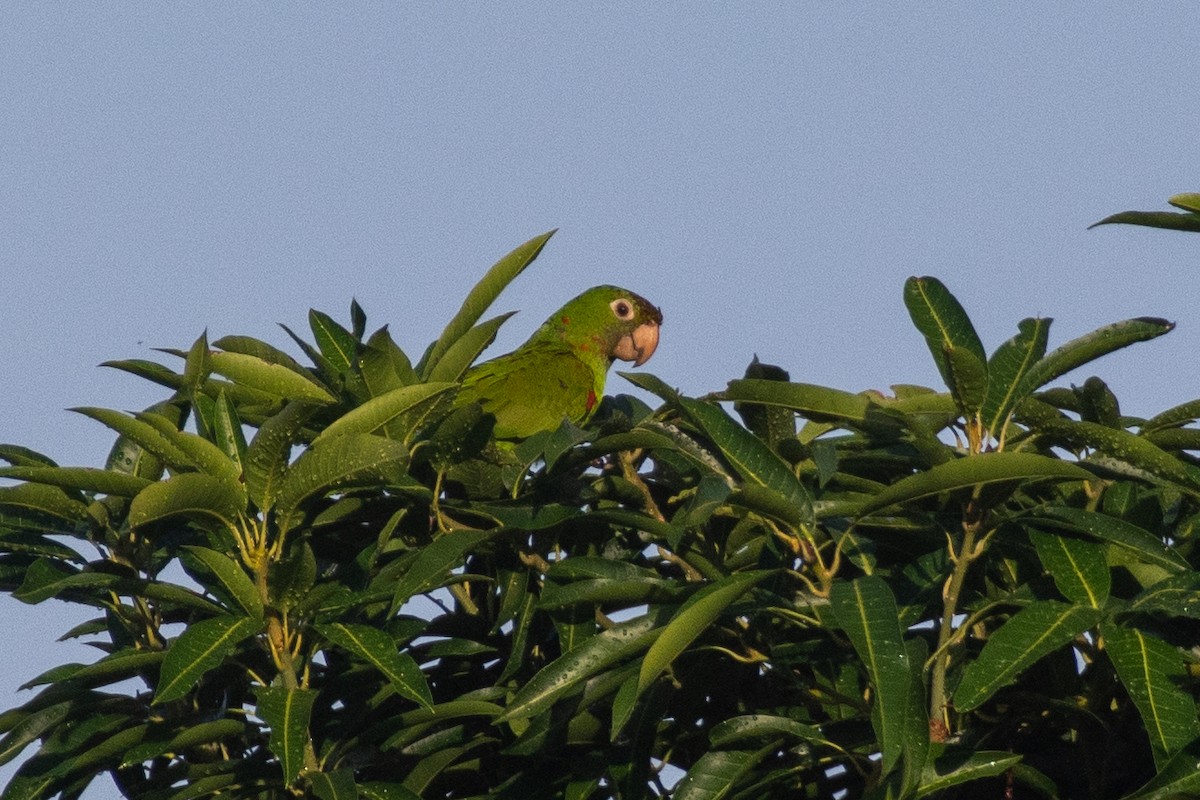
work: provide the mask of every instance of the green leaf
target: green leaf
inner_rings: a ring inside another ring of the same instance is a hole
[[[154,428],[180,452],[186,456],[190,463],[200,470],[215,477],[235,483],[241,481],[241,467],[233,461],[215,444],[193,433],[179,430],[175,421],[161,415],[149,412],[141,412],[135,415],[139,421],[147,423]]]
[[[1168,428],[1193,422],[1200,418],[1200,399],[1195,399],[1175,406],[1152,417],[1141,426],[1143,433]]]
[[[721,398],[741,403],[750,403],[782,407],[794,410],[804,417],[820,421],[842,422],[860,428],[866,427],[872,416],[880,414],[880,410],[867,396],[811,384],[758,379],[737,379],[729,382]]]
[[[425,418],[419,411],[435,407],[443,400],[445,395],[456,388],[456,383],[425,383],[400,387],[374,397],[336,420],[314,439],[313,444],[348,434],[371,434],[408,415],[413,415],[419,424]],[[407,441],[417,425],[411,424],[395,438]]]
[[[1148,587],[1134,598],[1129,607],[1131,612],[1154,613],[1190,618],[1200,618],[1200,574],[1191,571],[1187,571],[1156,582]]]
[[[343,768],[330,772],[320,772],[311,774],[308,778],[313,792],[321,800],[358,800],[359,792],[354,779],[354,770],[349,768]]]
[[[355,362],[358,343],[354,336],[327,314],[310,308],[309,315],[309,323],[318,347],[325,359],[339,375],[345,375],[350,373]]]
[[[310,374],[307,369],[286,352],[268,343],[253,337],[236,335],[229,335],[221,338],[212,343],[213,347],[233,353],[250,356],[270,364],[284,367],[303,378],[309,378]]]
[[[916,797],[926,797],[964,783],[1001,774],[1012,768],[1022,761],[1022,756],[1005,751],[982,751],[951,751],[927,764],[923,773],[921,785],[916,793]]]
[[[174,516],[182,516],[215,520],[231,531],[237,527],[240,514],[245,513],[246,497],[239,485],[201,473],[183,473],[148,486],[138,493],[130,504],[128,519],[131,526],[136,528]]]
[[[987,368],[988,378],[987,392],[981,415],[983,423],[990,437],[997,439],[1017,403],[1025,397],[1018,392],[1024,387],[1024,378],[1031,368],[1045,355],[1049,331],[1052,321],[1048,318],[1027,318],[1018,323],[1018,334],[1001,344],[989,360]]]
[[[878,576],[868,576],[849,581],[838,581],[834,583],[830,597],[831,606],[839,623],[849,638],[865,668],[875,691],[872,719],[882,752],[882,770],[885,775],[895,766],[903,750],[906,718],[909,706],[910,668],[895,600],[887,584]]]
[[[171,644],[164,660],[158,687],[153,702],[158,705],[181,698],[191,691],[204,674],[222,663],[232,654],[239,643],[262,630],[262,621],[251,617],[221,616],[190,624]]]
[[[677,402],[688,418],[704,432],[743,479],[753,482],[777,492],[794,509],[788,521],[796,525],[806,525],[813,521],[812,499],[788,464],[784,461],[766,444],[737,423],[716,405],[680,396]]]
[[[20,485],[0,487],[0,509],[25,509],[72,524],[84,521],[88,518],[87,507],[84,503],[70,497],[59,487],[38,483],[28,483]],[[43,469],[59,469],[56,467],[47,467]]]
[[[317,691],[276,686],[258,690],[257,714],[270,728],[269,747],[279,760],[283,773],[284,785],[290,785],[295,782],[304,767],[306,749],[310,744],[308,728],[313,706],[318,695]]]
[[[520,274],[536,258],[555,231],[551,230],[524,243],[497,262],[470,292],[457,313],[448,324],[416,369],[422,377],[427,379],[433,369],[452,346],[473,327],[507,285]]]
[[[1200,735],[1200,723],[1197,719],[1195,702],[1184,688],[1188,681],[1183,655],[1174,647],[1137,629],[1106,624],[1102,630],[1107,651],[1119,678],[1139,711],[1148,734],[1156,765],[1162,770],[1169,758]]]
[[[722,721],[713,727],[709,734],[709,739],[712,747],[723,748],[742,743],[748,740],[754,743],[783,736],[797,740],[821,744],[828,744],[829,740],[818,727],[802,723],[788,717],[765,714],[747,714]]]
[[[647,651],[640,668],[638,682],[638,695],[642,694],[662,673],[697,638],[726,611],[729,606],[756,584],[776,573],[770,569],[736,574],[707,586],[690,599],[671,620]]]
[[[386,325],[374,333],[365,345],[360,348],[358,359],[358,369],[371,396],[377,396],[393,389],[420,382],[406,354],[393,340]]]
[[[394,688],[402,695],[428,708],[432,708],[433,700],[429,687],[419,666],[411,656],[398,650],[396,643],[387,633],[368,626],[334,623],[316,626],[319,633],[333,643],[371,664],[388,678]]]
[[[1027,371],[1016,393],[1017,398],[1024,397],[1053,380],[1093,360],[1137,342],[1152,339],[1171,331],[1175,324],[1159,318],[1142,317],[1122,321],[1100,328],[1066,343],[1042,358]]]
[[[1129,211],[1124,211],[1109,216],[1089,226],[1089,229],[1108,224],[1127,224],[1173,230],[1195,232],[1200,231],[1200,214],[1192,213]]]
[[[986,362],[980,360],[974,352],[962,346],[951,346],[946,348],[945,357],[946,365],[952,381],[950,389],[958,409],[964,417],[973,419],[979,416],[987,391],[989,380]]]
[[[986,355],[981,341],[961,304],[937,278],[927,277],[909,277],[904,286],[904,301],[914,325],[923,336],[944,381],[956,399],[975,394],[979,388],[978,379],[982,374],[986,383]],[[967,381],[972,385],[959,387],[959,380]],[[950,355],[957,350],[957,356]]]
[[[773,743],[758,750],[711,750],[703,754],[691,767],[672,793],[672,800],[719,800],[730,796],[738,789],[740,784],[766,756],[776,749]]]
[[[12,595],[17,599],[27,603],[35,604],[51,597],[57,597],[102,606],[111,601],[106,594],[113,592],[160,600],[165,603],[209,614],[219,612],[219,607],[187,589],[168,583],[161,583],[103,571],[79,570],[57,559],[39,558],[24,571],[24,580]]]
[[[1029,535],[1043,565],[1053,578],[1057,587],[1064,597],[1073,603],[1099,609],[1107,600],[1111,586],[1111,576],[1103,548],[1099,545],[1068,536],[1030,529]]]
[[[427,380],[431,382],[446,381],[455,382],[460,380],[466,371],[493,341],[500,326],[516,312],[507,312],[475,326],[461,336],[430,369]]]
[[[72,702],[60,702],[35,711],[26,716],[16,725],[9,732],[0,742],[0,765],[8,763],[21,753],[28,744],[40,738],[48,731],[54,728],[67,719],[74,709]]]
[[[865,515],[876,510],[945,492],[967,489],[978,485],[1041,480],[1067,481],[1090,480],[1095,476],[1073,463],[1032,453],[1006,451],[985,453],[973,456],[954,459],[897,481],[876,494],[861,500],[830,503],[822,508],[822,516]]]
[[[289,468],[279,488],[275,511],[281,527],[285,531],[298,521],[293,515],[308,498],[361,485],[385,485],[401,480],[408,461],[408,448],[402,443],[379,436],[367,434],[348,434],[317,442],[303,452]]]
[[[15,466],[43,466],[54,467],[59,466],[54,460],[38,452],[23,446],[8,444],[0,444],[0,460],[6,461]]]
[[[70,410],[96,420],[114,430],[126,438],[162,459],[165,463],[178,468],[193,468],[197,466],[193,459],[157,427],[142,419],[136,419],[117,411],[90,407],[78,407]]]
[[[370,782],[358,785],[359,796],[365,800],[421,800],[420,796],[402,785],[378,782]]]
[[[1200,489],[1200,469],[1185,462],[1155,445],[1147,439],[1123,430],[1092,422],[1068,420],[1064,416],[1051,419],[1039,419],[1030,426],[1044,436],[1053,436],[1056,443],[1076,449],[1090,448],[1119,461],[1129,464],[1187,489],[1193,493]]]
[[[126,751],[122,766],[133,766],[162,756],[205,745],[218,743],[225,739],[244,735],[246,730],[246,722],[235,719],[218,719],[207,722],[203,722],[165,731],[157,731],[152,727],[150,736],[141,744]]]
[[[213,405],[212,432],[213,438],[219,449],[233,465],[236,472],[236,479],[241,480],[245,470],[245,457],[247,446],[241,420],[234,405],[224,391],[220,391]]]
[[[283,398],[321,405],[334,403],[336,399],[326,388],[311,378],[300,374],[286,366],[264,360],[256,356],[224,351],[210,353],[210,365],[212,370],[243,386]]]
[[[1120,548],[1141,561],[1158,566],[1172,573],[1189,570],[1189,564],[1178,552],[1153,534],[1129,522],[1098,512],[1064,506],[1047,506],[1032,509],[1027,520],[1040,526],[1053,525],[1084,533],[1098,540]]]
[[[421,549],[418,555],[396,586],[392,606],[393,614],[413,596],[443,585],[452,570],[462,565],[464,557],[496,534],[495,530],[463,529],[444,534]]]
[[[1098,610],[1083,606],[1074,606],[1054,601],[1035,601],[1012,617],[993,633],[977,659],[966,666],[960,683],[954,695],[954,705],[957,711],[966,712],[975,709],[988,699],[1000,688],[1014,681],[1019,674],[1034,663],[1058,648],[1068,645],[1076,636],[1095,625],[1102,615]]]
[[[10,478],[44,485],[84,491],[102,495],[125,497],[131,497],[153,482],[144,478],[104,469],[76,467],[15,466],[0,468],[0,478]],[[49,495],[44,495],[44,499],[49,499]]]
[[[248,494],[257,507],[264,512],[274,507],[282,483],[287,474],[293,446],[299,443],[305,424],[317,407],[301,403],[289,403],[281,411],[265,419],[247,449],[245,477]]]
[[[1181,193],[1171,196],[1168,200],[1169,204],[1186,211],[1194,212],[1200,215],[1200,193]]]
[[[549,663],[514,694],[503,715],[496,720],[502,722],[536,717],[560,698],[581,690],[589,679],[647,649],[663,632],[663,625],[673,608],[653,608],[645,615],[615,625],[590,638],[579,646]]]
[[[185,546],[184,549],[206,568],[217,579],[228,594],[249,617],[261,620],[264,610],[260,592],[241,565],[225,554],[201,546]]]
[[[24,578],[20,586],[12,593],[13,597],[25,603],[36,604],[52,597],[57,597],[67,590],[81,591],[85,593],[89,589],[110,587],[116,582],[117,576],[107,573],[80,570],[56,560],[45,558],[39,558],[25,570]]]

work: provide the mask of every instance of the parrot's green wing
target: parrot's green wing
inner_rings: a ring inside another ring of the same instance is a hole
[[[604,377],[577,356],[569,345],[550,342],[538,342],[473,368],[465,375],[458,403],[479,402],[485,412],[495,416],[494,436],[498,439],[523,439],[541,431],[556,429],[565,418],[579,424],[588,417],[602,394]]]

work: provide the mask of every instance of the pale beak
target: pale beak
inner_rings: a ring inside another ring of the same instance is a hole
[[[660,326],[654,320],[644,323],[620,339],[613,351],[613,357],[625,361],[632,361],[635,366],[640,366],[650,359],[658,346]]]

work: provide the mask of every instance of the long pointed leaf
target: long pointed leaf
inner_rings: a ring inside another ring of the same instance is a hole
[[[313,706],[317,697],[317,691],[275,686],[258,690],[257,713],[270,728],[269,747],[279,760],[283,773],[283,784],[289,785],[295,782],[304,766],[305,754],[310,742],[308,729]]]
[[[636,655],[649,647],[663,632],[663,625],[672,609],[660,607],[651,609],[646,615],[616,625],[592,637],[582,644],[548,664],[518,690],[497,722],[535,717],[559,699],[574,692],[582,690],[586,681],[608,668]]]
[[[1195,703],[1190,694],[1182,688],[1187,681],[1184,657],[1176,648],[1161,640],[1135,629],[1106,624],[1103,629],[1106,648],[1119,677],[1138,709],[1149,737],[1156,764],[1162,769],[1170,757],[1200,735],[1200,723],[1197,719]]]
[[[445,395],[454,389],[457,384],[445,382],[435,383],[431,382],[399,387],[371,399],[334,421],[314,439],[314,444],[342,435],[353,433],[367,434],[376,432],[398,419],[417,412],[419,420],[424,418],[418,414],[423,408],[441,403]],[[412,430],[405,430],[404,435],[396,438],[407,439]]]
[[[1015,481],[1048,480],[1068,481],[1093,479],[1092,473],[1070,462],[1031,453],[1017,452],[994,452],[963,458],[959,458],[940,464],[925,472],[918,473],[900,480],[873,496],[860,501],[830,503],[823,508],[824,516],[863,515],[879,509],[948,491],[960,490],[980,485]]]
[[[980,374],[986,376],[986,355],[981,341],[961,304],[938,279],[926,276],[909,278],[904,285],[904,301],[915,326],[923,336],[946,385],[957,398],[961,396],[959,382],[967,361],[971,362],[971,380],[975,382]],[[958,377],[950,355],[953,350],[959,350]]]
[[[1098,544],[1063,535],[1030,529],[1029,535],[1043,565],[1051,575],[1062,595],[1075,604],[1101,608],[1107,600],[1111,586],[1111,576],[1103,548]]]
[[[553,230],[534,238],[516,248],[496,263],[470,292],[457,313],[448,324],[417,368],[417,373],[426,378],[451,346],[473,327],[507,285],[519,275],[539,254],[550,238],[557,231]]]
[[[119,497],[131,497],[154,482],[137,476],[104,469],[77,467],[14,466],[0,469],[0,477],[27,481],[33,483]]]
[[[408,448],[403,444],[383,437],[366,434],[349,434],[316,443],[299,456],[290,467],[279,488],[276,510],[281,526],[285,530],[298,521],[292,517],[306,499],[362,484],[386,484],[400,479],[408,459]]]
[[[779,494],[794,510],[789,521],[799,526],[813,522],[812,501],[808,492],[792,470],[769,446],[736,422],[718,406],[701,401],[680,397],[677,402],[690,420],[703,430],[733,467],[745,480],[754,482]]]
[[[1066,343],[1045,356],[1028,370],[1017,393],[1018,397],[1027,396],[1040,387],[1080,366],[1104,355],[1140,341],[1145,341],[1167,333],[1175,327],[1174,323],[1158,318],[1142,317],[1122,321],[1100,328]]]
[[[763,570],[733,575],[702,590],[689,600],[667,625],[651,646],[643,660],[638,679],[638,694],[643,693],[659,675],[735,601],[756,584],[775,572]]]
[[[238,384],[283,398],[318,404],[331,404],[336,400],[329,391],[313,379],[299,374],[285,366],[269,362],[254,356],[225,351],[210,353],[210,363],[213,370]]]
[[[1018,333],[1000,345],[989,360],[987,393],[982,410],[983,423],[990,436],[997,437],[1016,405],[1023,397],[1018,393],[1024,386],[1024,378],[1028,371],[1045,355],[1049,329],[1053,320],[1049,318],[1027,318],[1018,323]]]
[[[903,749],[906,717],[909,710],[910,667],[895,599],[886,582],[875,575],[848,581],[835,582],[830,597],[832,610],[855,649],[875,690],[872,719],[880,744],[883,771],[886,775],[897,762]]]
[[[479,356],[493,341],[500,326],[516,312],[508,312],[497,316],[475,326],[461,336],[430,369],[427,380],[431,382],[444,381],[458,381]]]
[[[1172,573],[1177,573],[1189,569],[1189,563],[1176,550],[1148,531],[1124,520],[1098,512],[1063,506],[1037,507],[1030,512],[1032,523],[1042,525],[1049,524],[1085,533],[1098,540],[1120,548],[1137,559],[1160,567]]]
[[[221,616],[194,623],[172,642],[164,659],[159,683],[153,702],[160,704],[181,698],[189,692],[206,672],[216,667],[232,654],[239,643],[262,629],[262,621],[247,617]]]
[[[138,493],[130,503],[128,519],[131,526],[137,527],[157,522],[168,517],[179,515],[215,520],[228,529],[236,528],[240,513],[244,513],[246,500],[240,485],[202,473],[182,473],[166,480],[151,484]]]
[[[1102,612],[1085,606],[1073,606],[1053,601],[1037,601],[1018,612],[994,632],[977,659],[965,667],[962,679],[954,695],[955,709],[964,712],[972,710],[987,700],[999,689],[1015,680],[1020,673],[1037,661],[1057,648],[1065,646],[1076,636],[1096,624]]]
[[[388,678],[394,688],[402,695],[432,710],[433,700],[429,687],[419,666],[411,656],[398,650],[395,641],[387,634],[375,628],[362,625],[350,625],[342,623],[317,625],[318,632],[330,641],[371,664]]]

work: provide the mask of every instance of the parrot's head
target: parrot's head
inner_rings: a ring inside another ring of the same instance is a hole
[[[570,301],[546,322],[546,326],[553,328],[560,337],[582,352],[587,352],[595,348],[610,362],[615,359],[632,362],[640,367],[653,355],[658,343],[662,316],[661,310],[639,295],[617,286],[603,285],[589,289]]]

